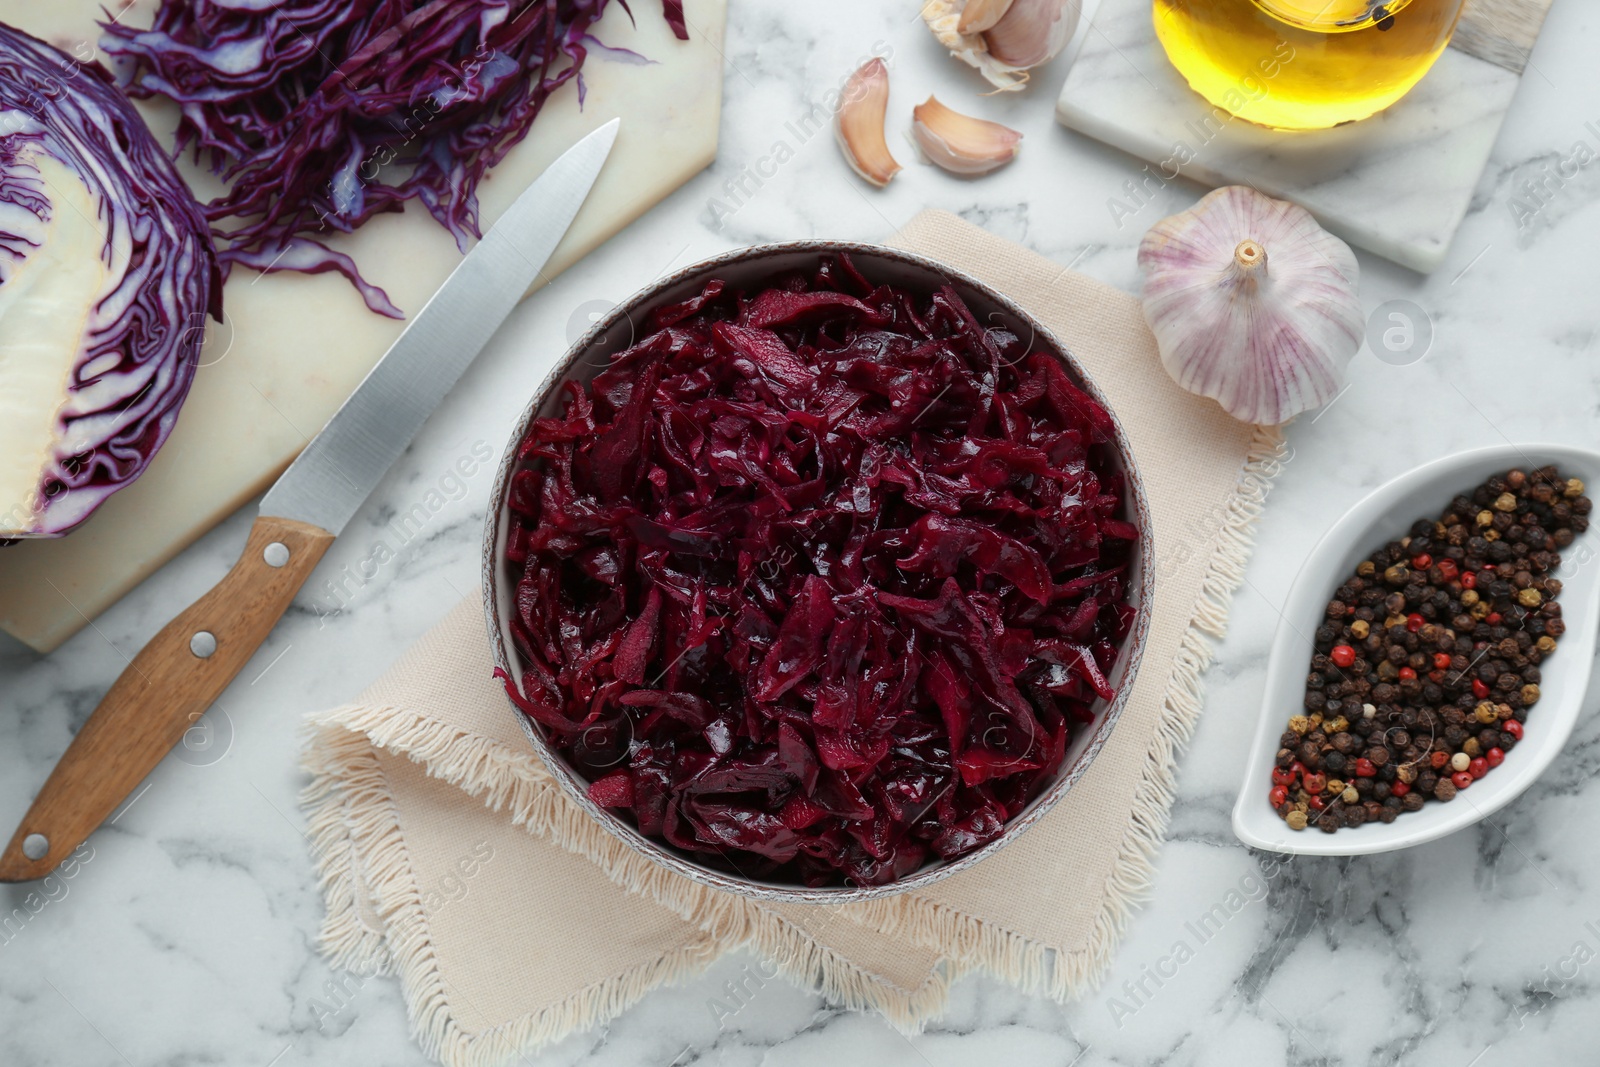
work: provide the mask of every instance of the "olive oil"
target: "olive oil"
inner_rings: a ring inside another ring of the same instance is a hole
[[[1251,122],[1282,129],[1321,129],[1368,117],[1396,102],[1421,79],[1448,43],[1465,0],[1182,0],[1154,0],[1154,27],[1170,59],[1197,92],[1213,104]]]

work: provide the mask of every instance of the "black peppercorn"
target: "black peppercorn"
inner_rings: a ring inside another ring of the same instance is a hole
[[[1323,794],[1308,812],[1304,784],[1294,786],[1277,811],[1294,830],[1314,825],[1325,832],[1382,821],[1455,797],[1462,764],[1437,771],[1432,759],[1466,760],[1513,748],[1518,740],[1499,719],[1507,714],[1520,725],[1539,698],[1543,663],[1566,631],[1560,603],[1559,552],[1587,528],[1592,505],[1579,484],[1548,466],[1529,472],[1512,470],[1454,498],[1438,522],[1419,518],[1404,541],[1392,541],[1373,553],[1333,592],[1316,633],[1303,704],[1313,723],[1301,720],[1283,734],[1273,762],[1282,769],[1301,762],[1311,772],[1341,779],[1359,801],[1347,805],[1336,793]],[[1339,644],[1355,651],[1341,670],[1328,653]],[[1355,773],[1358,756],[1368,775]]]

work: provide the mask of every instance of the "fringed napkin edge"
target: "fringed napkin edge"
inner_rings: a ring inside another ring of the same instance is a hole
[[[1177,760],[1199,722],[1204,694],[1202,676],[1214,658],[1213,641],[1225,638],[1233,596],[1242,583],[1254,543],[1255,525],[1284,461],[1287,446],[1280,427],[1257,427],[1235,488],[1227,502],[1201,592],[1193,609],[1163,698],[1164,713],[1135,793],[1131,822],[1122,840],[1090,941],[1083,949],[1067,952],[962,911],[915,896],[892,897],[848,906],[852,918],[884,933],[940,950],[959,965],[1064,1003],[1097,987],[1138,904],[1148,897],[1175,796]]]
[[[494,739],[475,735],[410,708],[351,703],[309,718],[304,766],[313,778],[302,794],[327,908],[318,943],[334,967],[398,975],[414,1032],[425,1051],[453,1067],[472,1067],[504,1058],[485,1045],[502,1041],[521,1054],[617,1015],[655,987],[692,978],[725,952],[748,947],[787,979],[851,1010],[877,1010],[901,1032],[916,1032],[946,1005],[950,986],[964,968],[943,963],[917,989],[902,989],[816,940],[815,933],[750,900],[700,886],[650,863],[593,821],[565,796],[533,754],[513,752]],[[654,900],[707,934],[700,944],[591,986],[493,1033],[469,1034],[454,1019],[434,957],[420,892],[413,876],[400,823],[374,749],[408,757],[431,776],[452,785],[496,811],[507,810],[514,824],[594,863],[615,885]],[[386,930],[375,930],[361,918],[357,894],[365,883]],[[823,925],[839,917],[838,909],[816,908]]]

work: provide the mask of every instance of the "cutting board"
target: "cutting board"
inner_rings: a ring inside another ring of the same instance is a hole
[[[63,539],[28,541],[0,550],[0,627],[40,652],[51,651],[186,546],[268,486],[323,425],[399,334],[405,324],[369,312],[354,289],[339,275],[259,274],[236,268],[225,289],[226,322],[211,325],[196,379],[171,438],[139,481],[111,498],[87,523]],[[479,186],[482,221],[485,230],[547,165],[586,133],[618,115],[624,122],[608,165],[544,274],[554,276],[624,227],[708,164],[716,154],[722,87],[722,47],[727,0],[686,0],[691,40],[674,39],[655,0],[633,3],[637,26],[620,3],[613,3],[592,33],[607,45],[631,50],[649,61],[592,49],[584,69],[585,99],[580,110],[575,82],[550,98],[529,135]],[[376,217],[355,234],[329,243],[354,257],[367,278],[384,288],[401,310],[419,310],[461,259],[453,239],[415,202],[402,213]],[[0,18],[68,50],[97,39],[102,0],[0,0]],[[139,104],[160,141],[170,143],[177,116],[169,106]],[[104,4],[128,25],[149,25],[157,0],[139,0],[131,5]],[[183,162],[184,174],[204,200],[221,189],[214,177]]]
[[[1275,132],[1235,118],[1218,127],[1211,105],[1193,91],[1167,58],[1153,30],[1151,0],[1101,0],[1074,43],[1080,44],[1060,96],[1056,113],[1062,124],[1149,161],[1131,189],[1110,190],[1105,209],[1118,224],[1139,234],[1157,219],[1142,207],[1170,179],[1182,145],[1195,157],[1176,170],[1207,185],[1246,184],[1308,208],[1327,229],[1355,244],[1424,274],[1439,268],[1469,204],[1552,0],[1469,0],[1451,45],[1409,95],[1372,118],[1323,131]]]

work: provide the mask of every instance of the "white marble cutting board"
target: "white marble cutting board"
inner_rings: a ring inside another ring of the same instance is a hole
[[[258,274],[238,268],[225,288],[226,323],[211,328],[196,380],[171,439],[137,483],[111,498],[85,525],[64,539],[26,542],[0,550],[0,627],[40,652],[49,652],[212,526],[262,491],[322,426],[405,325],[368,312],[355,290],[339,275]],[[546,165],[584,134],[618,115],[624,122],[607,168],[545,272],[552,277],[613,235],[715,158],[722,90],[722,48],[727,0],[686,0],[691,40],[677,41],[661,16],[659,0],[635,0],[636,26],[620,3],[612,5],[593,33],[607,45],[634,50],[653,61],[647,65],[592,50],[583,72],[588,92],[581,112],[573,82],[550,99],[530,134],[486,179],[479,191],[485,229]],[[356,258],[364,274],[409,313],[421,307],[461,258],[450,235],[414,202],[404,213],[377,217],[351,237],[332,244]],[[0,18],[66,49],[97,40],[102,0],[0,0]],[[130,25],[149,25],[156,0],[139,0],[131,5],[104,4]],[[175,115],[160,106],[142,107],[160,141],[169,143]],[[185,174],[204,199],[219,189],[213,177],[185,165]]]
[[[1063,124],[1150,162],[1132,189],[1111,190],[1104,208],[1120,226],[1145,228],[1155,220],[1138,210],[1176,171],[1210,186],[1245,183],[1308,208],[1326,228],[1353,243],[1421,273],[1438,268],[1467,209],[1551,0],[1470,0],[1453,43],[1419,84],[1397,104],[1367,120],[1323,131],[1277,132],[1235,118],[1218,127],[1211,105],[1191,89],[1167,58],[1153,30],[1151,0],[1101,0],[1073,43],[1079,46],[1059,99],[1056,113]],[[1174,154],[1195,156],[1177,168]]]

